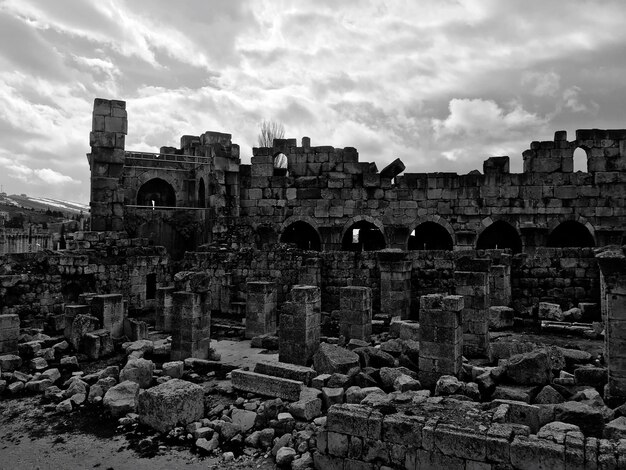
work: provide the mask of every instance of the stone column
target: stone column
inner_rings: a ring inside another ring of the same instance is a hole
[[[438,294],[431,294],[420,297],[420,329],[419,352],[419,379],[423,386],[432,387],[442,375],[452,375],[458,377],[462,367],[463,345],[463,336],[461,318],[461,313],[464,307],[464,297],[459,295],[445,296]]]
[[[321,296],[319,287],[314,286],[294,285],[290,293],[290,301],[283,304],[280,317],[279,338],[279,361],[301,365],[309,365],[313,357],[319,346],[320,336]]]
[[[605,324],[605,356],[608,366],[608,383],[605,389],[605,399],[610,407],[621,404],[626,400],[626,256],[621,248],[606,249],[596,255],[601,273],[601,298],[603,317]]]
[[[455,294],[464,296],[464,307],[462,315],[463,335],[463,352],[466,357],[489,357],[489,310],[490,304],[489,273],[491,265],[491,261],[487,259],[465,259],[457,260],[457,269],[454,273]]]
[[[245,337],[250,340],[252,337],[267,334],[275,334],[276,330],[277,312],[277,289],[275,283],[267,282],[254,281],[247,283],[246,312],[246,324]]]
[[[340,335],[343,335],[347,340],[354,339],[369,341],[370,339],[372,327],[372,298],[371,289],[367,287],[359,287],[354,286],[340,288]]]
[[[19,316],[16,314],[4,314],[0,316],[0,354],[5,353],[16,353],[18,349],[20,322]]]
[[[175,286],[169,286],[165,287],[157,287],[156,292],[156,308],[155,329],[168,333],[172,331],[173,303],[173,294],[175,290]]]
[[[380,313],[391,317],[400,316],[401,319],[408,319],[410,315],[411,293],[411,275],[412,263],[407,260],[407,252],[390,250],[383,250],[378,253],[378,257],[380,273],[380,290],[381,304]]]
[[[92,125],[90,136],[91,152],[88,156],[91,173],[91,194],[90,201],[92,230],[96,231],[123,230],[123,213],[124,191],[120,181],[123,172],[125,157],[125,136],[127,132],[127,114],[125,109],[126,103],[122,101],[100,99],[96,98],[94,102]]]
[[[191,357],[203,359],[208,359],[210,340],[210,313],[207,300],[209,294],[184,291],[173,292],[172,342],[171,355],[171,360],[181,360]]]
[[[304,285],[321,286],[321,269],[322,263],[320,258],[308,258],[304,260],[303,265],[299,271],[299,275],[298,284]]]
[[[102,328],[110,332],[112,338],[121,338],[124,334],[124,326],[125,312],[122,294],[106,294],[104,295],[97,295],[92,298],[91,305],[91,310],[93,315],[100,320]]]

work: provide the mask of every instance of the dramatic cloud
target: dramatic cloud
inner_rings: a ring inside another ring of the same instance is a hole
[[[178,145],[180,136],[212,130],[233,133],[233,140],[241,145],[243,162],[248,162],[262,119],[282,121],[288,137],[310,136],[314,145],[355,146],[362,161],[376,161],[380,168],[399,156],[411,171],[455,171],[461,173],[482,167],[482,160],[491,155],[510,155],[512,171],[521,171],[521,153],[531,141],[549,139],[555,131],[590,127],[624,128],[625,73],[626,5],[622,2],[511,0],[379,1],[373,0],[301,2],[296,0],[192,0],[176,3],[164,0],[0,0],[0,181],[6,191],[89,201],[88,139],[94,97],[126,99],[129,119],[128,149],[155,151],[162,145]]]

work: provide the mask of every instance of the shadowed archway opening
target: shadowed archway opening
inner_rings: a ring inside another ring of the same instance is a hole
[[[452,238],[446,229],[441,225],[434,222],[429,221],[419,224],[413,231],[409,237],[407,247],[408,250],[453,250],[453,242]]]
[[[321,247],[320,237],[315,229],[308,223],[302,221],[298,221],[291,224],[284,229],[279,240],[283,243],[295,244],[299,249],[320,251]]]
[[[384,236],[378,227],[370,222],[361,220],[352,225],[345,233],[342,242],[342,251],[372,251],[381,250],[386,247]]]
[[[141,186],[137,194],[137,205],[153,207],[157,206],[168,207],[175,207],[176,203],[175,191],[169,183],[162,179],[158,178],[155,178],[148,181]]]
[[[594,238],[586,226],[579,222],[575,221],[565,221],[560,224],[549,234],[547,244],[548,247],[591,247],[595,246]]]
[[[493,223],[484,230],[479,236],[476,245],[476,249],[511,249],[513,253],[520,253],[522,250],[522,241],[516,229],[510,224],[504,221],[500,220]]]

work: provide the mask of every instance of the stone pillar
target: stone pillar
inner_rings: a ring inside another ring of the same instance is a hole
[[[372,327],[372,298],[371,289],[367,287],[358,287],[354,286],[340,288],[340,320],[339,322],[340,332],[347,340],[354,339],[369,341],[370,339]]]
[[[321,268],[322,264],[321,259],[316,257],[317,258],[308,258],[304,260],[303,265],[299,271],[299,275],[298,284],[304,285],[321,286]]]
[[[410,315],[411,293],[411,275],[412,263],[407,260],[407,252],[390,250],[383,250],[378,253],[378,257],[380,273],[380,290],[381,304],[380,313],[390,317],[400,316],[401,319],[408,319]]]
[[[473,259],[458,263],[457,268],[463,269],[455,271],[454,275],[455,293],[464,297],[464,307],[462,316],[463,334],[463,354],[468,357],[489,357],[489,311],[490,303],[489,276],[490,260]]]
[[[313,357],[319,346],[320,336],[321,296],[319,287],[314,286],[294,285],[290,293],[290,301],[283,304],[280,317],[279,338],[279,361],[300,365],[309,365]]]
[[[420,329],[419,352],[419,380],[424,387],[432,387],[442,375],[449,375],[458,376],[462,368],[463,344],[463,334],[461,317],[464,306],[464,297],[459,295],[445,296],[438,294],[431,294],[420,297]]]
[[[4,314],[0,316],[0,354],[7,353],[15,353],[18,351],[18,347],[20,324],[20,320],[18,314]]]
[[[91,195],[90,199],[91,215],[91,227],[93,231],[123,230],[123,213],[124,191],[120,181],[123,172],[125,157],[125,136],[127,132],[127,114],[125,109],[126,103],[122,101],[101,99],[97,98],[94,102],[92,125],[90,136],[91,152],[88,156],[91,173]]]
[[[175,286],[169,286],[165,287],[157,287],[156,292],[156,308],[155,329],[168,333],[172,331],[173,303],[173,294],[175,290]]]
[[[277,289],[275,283],[269,282],[258,282],[247,282],[246,312],[246,323],[245,338],[250,339],[256,336],[267,334],[275,334],[276,330],[277,312]]]
[[[124,326],[125,312],[122,294],[106,294],[104,295],[97,295],[92,298],[91,305],[91,309],[92,313],[101,323],[102,328],[110,332],[112,338],[116,339],[124,336]]]
[[[626,256],[621,248],[612,247],[595,255],[601,272],[601,298],[603,318],[605,325],[605,356],[608,366],[608,381],[605,391],[605,399],[608,405],[612,407],[623,403],[626,399]]]
[[[511,276],[511,270],[510,266],[502,265],[492,265],[490,271],[490,305],[495,306],[510,306],[512,299]]]
[[[181,360],[191,357],[203,359],[208,359],[210,340],[210,311],[207,304],[208,294],[183,291],[173,292],[172,342],[171,355],[171,360]]]

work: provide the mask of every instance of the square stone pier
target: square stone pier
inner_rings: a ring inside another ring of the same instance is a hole
[[[319,347],[320,339],[321,297],[320,288],[315,286],[294,285],[289,295],[290,301],[284,303],[281,310],[279,332],[279,361],[300,365],[308,365],[312,361],[312,357]]]

